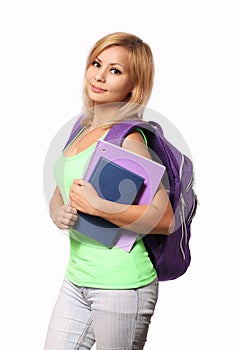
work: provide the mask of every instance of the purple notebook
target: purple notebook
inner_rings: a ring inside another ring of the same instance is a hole
[[[90,177],[94,171],[97,163],[101,157],[113,162],[127,169],[144,178],[144,187],[136,201],[137,204],[149,204],[152,200],[158,188],[165,170],[165,166],[162,165],[149,159],[134,153],[108,142],[100,139],[97,143],[95,150],[91,158],[84,176],[85,181],[89,181]],[[115,245],[129,252],[131,249],[137,237],[137,233],[121,228],[120,227],[119,238]]]

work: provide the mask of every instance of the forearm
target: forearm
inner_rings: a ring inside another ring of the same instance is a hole
[[[62,206],[63,204],[63,199],[61,194],[57,186],[52,197],[49,204],[49,208],[50,216],[53,218],[55,210]]]
[[[111,222],[120,227],[123,227],[136,232],[144,234],[151,233],[168,235],[171,232],[173,223],[173,214],[171,206],[169,201],[163,203],[159,206],[155,206],[153,203],[149,205],[126,205],[112,202],[100,199],[97,206],[95,210],[95,215],[99,216]]]

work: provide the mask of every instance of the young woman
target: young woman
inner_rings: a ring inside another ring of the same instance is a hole
[[[83,129],[64,151],[57,161],[55,174],[57,185],[50,203],[50,214],[55,224],[61,229],[70,229],[70,259],[56,305],[53,311],[46,339],[45,350],[90,349],[96,341],[96,349],[105,349],[138,350],[143,349],[147,335],[149,323],[155,307],[158,295],[157,275],[148,255],[142,239],[136,241],[130,253],[118,247],[108,248],[82,234],[74,232],[73,227],[77,219],[77,210],[89,214],[99,216],[121,227],[126,227],[138,233],[169,234],[173,219],[173,212],[167,194],[161,184],[151,203],[147,205],[127,205],[110,202],[100,198],[90,183],[82,180],[86,163],[93,152],[98,139],[103,139],[112,125],[125,118],[142,118],[144,108],[150,96],[153,84],[154,68],[153,58],[149,46],[137,37],[131,34],[119,32],[107,35],[96,43],[89,54],[86,66],[84,89],[84,108]],[[139,130],[127,136],[123,142],[122,147],[150,159],[143,133]]]

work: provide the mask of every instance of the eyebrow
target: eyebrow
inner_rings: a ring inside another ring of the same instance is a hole
[[[110,63],[111,66],[118,65],[122,67],[123,69],[124,67],[119,63]],[[98,58],[100,57],[96,57],[97,60],[101,63],[103,62]]]

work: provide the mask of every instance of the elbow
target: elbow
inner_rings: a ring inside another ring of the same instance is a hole
[[[163,215],[160,219],[158,223],[151,233],[157,234],[161,234],[169,236],[170,234],[174,232],[175,222],[174,217],[174,213],[172,208],[170,204],[168,204]]]
[[[164,218],[163,223],[159,226],[161,227],[160,230],[162,232],[158,232],[161,233],[168,236],[172,233],[174,232],[175,222],[174,217],[175,216],[170,214],[172,213],[168,214],[166,218]]]
[[[169,206],[168,204],[165,215],[166,216],[165,223],[165,229],[166,235],[169,235],[174,232],[175,222],[174,217],[174,213],[171,204]]]
[[[175,224],[174,215],[170,216],[170,217],[168,221],[167,229],[166,234],[169,235],[174,232]]]

